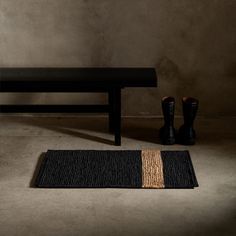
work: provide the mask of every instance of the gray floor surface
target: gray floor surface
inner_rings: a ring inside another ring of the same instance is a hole
[[[170,236],[175,235],[227,235],[225,236],[236,235],[236,118],[218,118],[213,119],[199,118],[196,123],[198,141],[196,145],[190,147],[178,145],[168,146],[159,145],[158,130],[162,123],[162,119],[127,118],[123,120],[123,130],[122,147],[112,146],[113,136],[107,132],[107,118],[83,117],[78,118],[68,117],[59,118],[55,117],[4,117],[0,118],[0,236],[39,236],[56,235],[60,236],[81,235],[111,236],[122,235],[160,235]],[[164,150],[189,150],[191,155],[200,187],[192,190],[154,190],[132,189],[39,189],[31,187],[32,182],[41,154],[50,149],[97,149],[101,150],[110,149],[144,149],[153,148]],[[181,120],[176,120],[176,128],[181,124]]]

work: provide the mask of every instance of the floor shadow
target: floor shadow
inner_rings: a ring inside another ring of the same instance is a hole
[[[90,118],[82,117],[78,117],[78,119],[69,117],[56,118],[54,117],[24,117],[16,121],[19,123],[25,123],[23,124],[39,127],[67,135],[71,135],[79,138],[101,143],[109,145],[114,145],[114,141],[95,135],[86,133],[86,131],[98,132],[104,134],[109,134],[108,125],[108,119],[105,117],[88,117]],[[140,141],[148,142],[156,144],[161,144],[159,136],[159,127],[161,124],[162,120],[158,121],[157,119],[149,119],[148,123],[145,119],[137,119],[124,118],[122,121],[122,137],[134,139]]]
[[[114,141],[113,141],[96,136],[84,133],[77,131],[70,130],[65,128],[55,127],[43,127],[46,128],[59,132],[63,134],[74,136],[79,138],[86,139],[91,141],[103,143],[104,144],[113,145],[115,144]]]
[[[36,188],[35,184],[37,177],[39,173],[40,168],[44,159],[46,153],[44,152],[42,153],[40,154],[42,155],[40,155],[35,168],[35,171],[34,171],[32,179],[31,179],[29,187],[32,188]]]
[[[135,140],[142,141],[157,144],[161,144],[160,138],[159,135],[159,131],[158,126],[148,127],[145,125],[140,124],[142,123],[129,124],[129,121],[128,123],[124,123],[124,126],[122,132],[122,136],[128,138],[137,139]]]
[[[109,145],[114,145],[115,143],[114,141],[83,132],[82,132],[78,129],[82,129],[84,130],[104,133],[108,133],[108,127],[106,131],[106,129],[104,124],[104,120],[103,118],[103,122],[97,121],[99,122],[92,122],[88,120],[90,119],[79,119],[75,122],[76,119],[72,118],[64,118],[66,119],[57,118],[53,117],[52,119],[48,118],[45,119],[45,117],[41,118],[37,117],[37,118],[24,119],[20,119],[19,123],[23,123],[25,124],[39,127],[64,134],[74,136],[79,138],[86,139],[91,141],[98,142]],[[67,119],[69,122],[66,122]],[[69,121],[73,120],[72,122]],[[80,122],[77,121],[82,121]]]

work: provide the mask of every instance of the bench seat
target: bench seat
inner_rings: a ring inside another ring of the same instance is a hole
[[[109,127],[111,132],[114,132],[115,136],[115,144],[120,146],[121,142],[120,128],[121,130],[121,89],[128,87],[157,87],[157,76],[154,68],[73,68],[24,68],[0,68],[0,92],[22,92],[26,93],[37,92],[101,92],[108,93],[109,97],[109,105],[26,105],[0,105],[0,112],[4,113],[25,112],[74,112],[74,113],[81,112],[109,112]]]

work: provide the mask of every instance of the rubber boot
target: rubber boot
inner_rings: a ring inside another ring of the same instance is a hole
[[[162,109],[164,117],[164,125],[160,130],[160,139],[162,144],[165,145],[170,145],[175,144],[176,138],[175,138],[174,119],[175,103],[175,99],[172,97],[164,97],[162,100]]]
[[[183,97],[182,101],[183,107],[184,124],[180,127],[178,137],[178,141],[180,144],[187,145],[194,145],[196,140],[196,134],[193,126],[195,118],[197,113],[199,101],[197,99],[190,97]]]

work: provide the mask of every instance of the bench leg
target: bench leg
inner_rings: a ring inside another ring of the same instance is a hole
[[[113,96],[113,91],[109,91],[108,95],[109,107],[109,131],[110,133],[114,133],[114,108],[113,103],[114,105],[113,100],[114,100],[113,98],[114,94]]]
[[[113,93],[112,99],[113,105],[113,109],[112,122],[114,126],[113,125],[115,136],[115,145],[120,146],[121,144],[121,88],[117,88],[113,90],[112,95]]]

